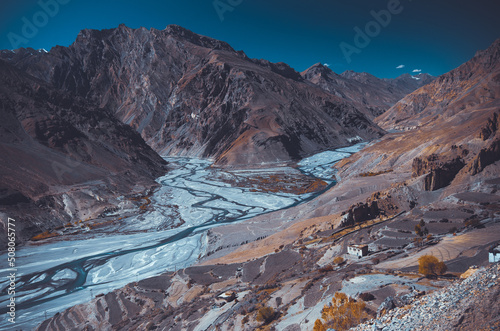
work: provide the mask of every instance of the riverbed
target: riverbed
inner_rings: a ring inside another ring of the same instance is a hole
[[[151,205],[147,212],[124,219],[110,231],[89,237],[75,237],[70,240],[54,240],[41,245],[31,243],[19,248],[17,252],[16,311],[16,324],[12,325],[7,321],[6,308],[9,298],[7,294],[7,279],[1,281],[0,313],[5,317],[0,322],[0,328],[31,329],[45,319],[71,306],[88,301],[99,294],[108,292],[132,282],[195,264],[206,251],[206,230],[231,222],[242,222],[258,215],[291,207],[312,199],[324,192],[300,194],[255,191],[248,187],[240,187],[215,179],[226,170],[212,168],[210,161],[200,159],[169,157],[168,161],[172,168],[166,175],[157,179],[161,186],[151,198]],[[285,172],[290,176],[306,175],[326,181],[330,187],[335,184],[335,171],[332,167],[336,162],[358,151],[367,144],[360,144],[350,147],[316,154],[299,162],[296,168],[286,167],[232,171],[228,176],[258,176],[276,172]],[[0,260],[7,261],[7,254],[1,254]],[[2,269],[0,274],[7,275],[9,269]],[[214,172],[219,172],[217,177]]]

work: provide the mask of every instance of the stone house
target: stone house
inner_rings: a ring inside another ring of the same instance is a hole
[[[368,254],[368,246],[366,245],[359,245],[353,244],[348,246],[348,252],[351,256],[352,255],[360,257],[367,256]]]
[[[500,262],[500,245],[496,245],[498,246],[492,246],[490,250],[489,251],[489,262],[491,263],[495,263]]]

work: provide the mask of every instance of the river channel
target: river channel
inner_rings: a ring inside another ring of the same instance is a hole
[[[17,270],[16,289],[16,325],[8,323],[7,304],[10,298],[7,294],[8,281],[6,277],[0,280],[0,329],[32,329],[45,319],[74,305],[88,301],[99,294],[106,293],[129,283],[195,264],[205,249],[205,234],[208,229],[232,222],[240,222],[258,215],[292,207],[313,199],[325,191],[300,195],[269,192],[257,192],[214,179],[222,176],[213,176],[214,172],[226,171],[210,167],[211,163],[205,160],[170,156],[167,160],[173,168],[166,175],[157,179],[161,186],[151,198],[151,208],[145,213],[124,219],[121,226],[114,231],[86,238],[49,242],[45,244],[28,244],[18,248],[16,255]],[[363,148],[366,144],[358,145],[317,154],[301,161],[296,169],[283,167],[252,170],[231,171],[230,176],[255,176],[277,172],[301,173],[327,181],[329,187],[335,185],[333,164]],[[0,275],[9,275],[9,270],[2,263]],[[0,261],[8,261],[5,253],[0,256]]]

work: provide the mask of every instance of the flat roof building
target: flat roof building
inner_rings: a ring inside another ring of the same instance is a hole
[[[348,252],[351,256],[352,255],[360,257],[367,256],[368,254],[368,246],[366,245],[358,245],[354,244],[348,246]]]
[[[491,263],[495,263],[500,262],[500,245],[497,244],[496,246],[492,246],[492,247],[489,251],[489,262]]]

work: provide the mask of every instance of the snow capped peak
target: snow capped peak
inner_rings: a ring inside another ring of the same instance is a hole
[[[38,48],[38,52],[43,53],[47,53],[49,52],[45,49],[44,48],[40,48],[39,50]]]

